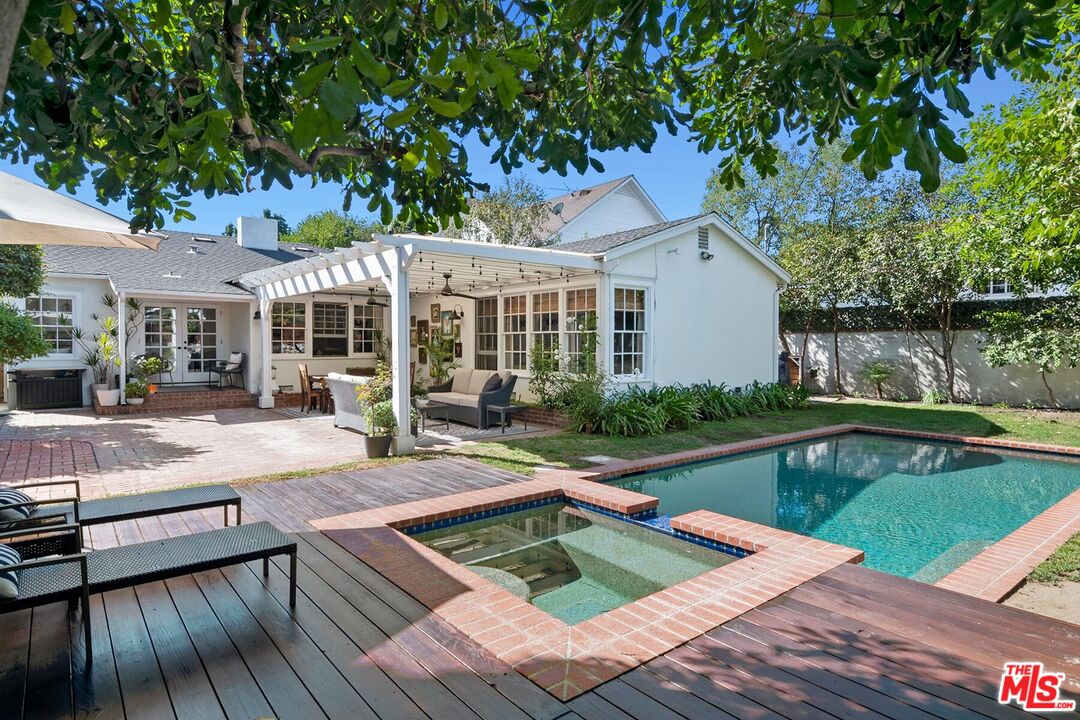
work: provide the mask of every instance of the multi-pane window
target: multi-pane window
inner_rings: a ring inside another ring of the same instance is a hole
[[[498,365],[498,298],[492,297],[478,299],[475,306],[476,324],[475,336],[476,350],[476,369],[496,370]]]
[[[304,354],[306,349],[306,303],[288,302],[276,302],[273,307],[271,314],[271,341],[273,354]]]
[[[312,355],[316,357],[321,356],[331,356],[342,357],[348,355],[348,306],[343,303],[329,303],[315,302],[312,306]]]
[[[559,292],[538,292],[532,295],[532,323],[533,343],[539,346],[549,353],[556,349],[558,344],[559,328]]]
[[[614,288],[613,324],[613,374],[618,375],[642,374],[645,370],[646,309],[646,293],[644,289],[622,288]]]
[[[26,299],[26,310],[32,321],[39,329],[51,355],[63,355],[72,354],[73,348],[71,320],[73,311],[73,299],[50,296],[34,296]]]
[[[595,332],[597,327],[596,304],[596,288],[587,288],[566,291],[566,345],[567,371],[576,373],[585,372],[595,359]]]
[[[379,306],[363,304],[364,305],[354,305],[352,341],[353,350],[354,354],[373,354],[377,351],[376,342],[376,332],[381,333],[383,329],[384,308]]]
[[[989,294],[1008,294],[1012,292],[1011,283],[1007,280],[1001,280],[993,279],[989,285]]]
[[[503,339],[505,351],[505,368],[510,369],[525,370],[527,361],[527,324],[526,295],[515,295],[503,297]]]

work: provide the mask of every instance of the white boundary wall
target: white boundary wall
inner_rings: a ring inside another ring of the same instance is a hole
[[[861,377],[861,367],[878,360],[890,361],[898,370],[884,389],[886,396],[894,399],[901,396],[916,400],[932,387],[944,391],[944,370],[938,357],[913,333],[883,332],[841,332],[839,336],[842,378],[845,392],[874,397],[875,389]],[[982,404],[996,404],[1049,406],[1048,394],[1035,366],[989,367],[978,348],[984,334],[977,331],[959,331],[954,349],[956,372],[955,388],[960,401]],[[807,350],[807,367],[817,369],[816,377],[806,380],[812,389],[827,393],[835,392],[834,374],[833,335],[827,332],[811,334]],[[1049,374],[1047,379],[1061,408],[1080,409],[1080,367]],[[798,356],[802,347],[802,334],[794,333],[787,336],[792,353]]]

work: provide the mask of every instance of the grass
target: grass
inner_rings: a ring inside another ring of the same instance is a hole
[[[927,405],[846,399],[834,402],[812,402],[808,409],[771,413],[722,421],[702,423],[689,430],[648,437],[625,438],[567,432],[464,446],[458,451],[480,461],[513,465],[527,470],[540,465],[576,468],[588,467],[589,463],[581,459],[585,456],[604,455],[625,459],[633,459],[842,423],[855,423],[887,427],[1075,446],[1080,446],[1080,414],[1072,413],[989,408],[979,406]]]
[[[1054,584],[1059,584],[1064,581],[1080,582],[1080,533],[1076,533],[1050,557],[1038,565],[1029,575],[1027,580],[1031,582]]]

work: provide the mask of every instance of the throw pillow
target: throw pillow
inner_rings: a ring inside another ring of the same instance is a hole
[[[0,524],[22,521],[28,518],[37,505],[33,505],[18,507],[9,507],[16,504],[33,502],[33,498],[17,489],[0,486]]]
[[[13,599],[18,596],[18,573],[14,570],[4,570],[5,567],[17,564],[22,562],[22,558],[18,552],[6,544],[0,544],[0,599],[5,600]]]
[[[502,378],[497,374],[493,374],[486,382],[482,389],[482,393],[490,392],[499,389],[502,385]]]

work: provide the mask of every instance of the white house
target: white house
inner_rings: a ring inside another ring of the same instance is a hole
[[[458,338],[462,366],[515,372],[523,396],[528,398],[529,347],[556,340],[571,355],[579,346],[581,321],[592,314],[597,324],[599,363],[618,383],[659,384],[711,381],[735,386],[777,378],[778,295],[788,275],[715,213],[667,221],[632,177],[576,192],[561,208],[558,245],[544,248],[526,248],[414,235],[391,235],[331,251],[280,243],[272,219],[240,218],[237,238],[169,232],[156,253],[120,249],[48,248],[49,275],[42,297],[21,299],[33,313],[55,351],[18,367],[25,370],[79,367],[82,362],[61,314],[75,325],[93,328],[91,314],[108,312],[98,299],[105,294],[140,300],[145,315],[124,354],[154,353],[174,359],[173,383],[206,384],[209,366],[233,352],[246,353],[246,385],[263,406],[273,406],[273,384],[297,386],[300,362],[319,373],[375,364],[376,329],[392,340],[392,360],[397,370],[414,366],[421,377],[427,370],[410,335],[435,321]],[[397,411],[405,413],[410,372],[398,372]],[[83,402],[90,403],[89,376]]]

